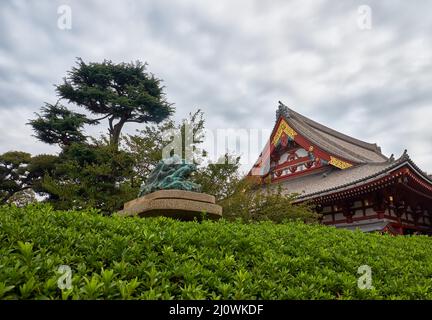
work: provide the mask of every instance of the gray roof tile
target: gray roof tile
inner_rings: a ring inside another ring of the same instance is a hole
[[[306,117],[283,105],[285,108],[285,112],[280,112],[290,126],[300,134],[310,141],[326,151],[334,155],[355,163],[381,163],[385,162],[389,159],[382,154],[380,148],[375,144],[368,143],[343,134],[316,122]]]
[[[396,168],[406,164],[412,167],[422,176],[432,184],[432,180],[419,169],[409,157],[405,151],[399,159],[380,163],[374,163],[360,164],[344,170],[330,167],[325,172],[289,179],[279,182],[285,194],[298,193],[298,199],[307,199],[316,197],[324,194],[337,192],[342,190],[360,185],[386,175]]]

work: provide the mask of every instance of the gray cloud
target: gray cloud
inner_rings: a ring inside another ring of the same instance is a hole
[[[431,115],[432,45],[428,38],[432,30],[432,20],[428,17],[432,4],[427,1],[376,1],[369,3],[372,10],[372,30],[360,30],[357,24],[358,14],[357,9],[363,1],[234,1],[196,1],[190,0],[168,1],[46,1],[14,1],[0,2],[0,153],[12,149],[20,149],[35,153],[57,151],[31,138],[31,130],[25,124],[45,101],[52,102],[56,100],[53,84],[59,83],[79,55],[86,61],[100,61],[105,58],[118,62],[138,60],[149,62],[149,70],[164,80],[168,99],[176,104],[178,120],[199,107],[204,110],[209,128],[255,128],[272,129],[277,100],[281,100],[296,110],[326,125],[361,139],[379,144],[385,153],[399,155],[406,147],[416,163],[432,173],[432,132],[428,126]],[[72,30],[57,29],[57,7],[64,3],[72,8]],[[90,129],[92,133],[104,130],[100,127]],[[127,130],[131,132],[140,126],[129,126]]]

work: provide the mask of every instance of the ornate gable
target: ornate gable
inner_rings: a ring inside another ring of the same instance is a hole
[[[286,117],[289,113],[278,110],[279,117],[270,137],[270,161],[269,174],[273,180],[296,176],[327,166],[332,166],[342,170],[351,167],[353,163],[324,151],[317,145],[311,142],[294,128]]]

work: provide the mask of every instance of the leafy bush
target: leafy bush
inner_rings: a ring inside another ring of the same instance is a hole
[[[132,186],[131,181],[133,173],[132,168],[133,162],[129,154],[112,146],[105,140],[99,140],[93,139],[93,144],[81,143],[73,143],[69,146],[64,148],[60,154],[58,163],[49,175],[44,176],[41,184],[44,192],[50,196],[48,200],[56,209],[80,209],[92,207],[100,209],[102,213],[109,214],[113,211],[120,209],[125,202],[135,198],[138,192],[138,186]]]
[[[216,163],[209,161],[204,165],[198,168],[198,171],[193,174],[192,180],[202,186],[202,192],[215,196],[216,199],[221,201],[233,195],[241,182],[242,177],[239,171],[240,165],[240,156],[237,157],[231,154],[226,154],[221,156]]]
[[[50,206],[34,205],[25,208],[0,206],[0,299],[258,299],[432,299],[432,257],[430,253],[432,239],[424,236],[399,237],[338,230],[331,227],[293,222],[278,225],[268,221],[251,224],[225,221],[181,222],[166,218],[152,218],[146,219],[101,216],[96,210],[80,211],[54,211]],[[369,265],[372,270],[372,290],[362,290],[357,287],[358,269],[362,265]],[[72,269],[72,288],[59,289],[58,282],[60,275],[57,271],[62,264]]]
[[[12,203],[16,203],[20,205],[33,202],[33,198],[32,194],[43,191],[41,187],[41,181],[45,174],[53,171],[58,157],[51,155],[45,155],[31,156],[29,153],[17,151],[10,151],[0,155],[0,204]]]
[[[237,184],[236,190],[228,197],[218,203],[223,207],[224,216],[229,219],[240,219],[245,222],[250,222],[268,220],[280,223],[284,221],[302,221],[308,223],[318,222],[321,216],[310,209],[307,204],[293,204],[294,196],[284,194],[281,189],[280,185],[276,188],[263,187],[247,177]]]
[[[157,125],[151,125],[147,126],[142,130],[137,130],[136,135],[128,135],[124,137],[124,145],[125,149],[131,156],[133,160],[134,178],[135,183],[141,184],[164,156],[163,149],[171,144],[173,132],[179,136],[184,144],[184,147],[178,155],[182,158],[195,163],[199,169],[191,175],[191,181],[202,185],[202,192],[210,194],[214,196],[219,200],[224,199],[232,194],[236,186],[241,178],[239,170],[240,166],[240,157],[228,153],[223,155],[216,161],[210,157],[208,152],[202,148],[202,144],[205,139],[205,126],[204,113],[199,109],[183,119],[179,123],[175,123],[173,119],[168,119]]]

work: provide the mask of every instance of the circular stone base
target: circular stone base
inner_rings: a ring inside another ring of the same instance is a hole
[[[222,217],[222,207],[215,204],[215,197],[207,194],[180,190],[159,190],[128,202],[124,204],[124,209],[116,214],[122,216],[134,216],[147,217],[164,216],[184,220],[192,220],[195,218],[200,219],[204,216],[213,219],[217,219]]]

